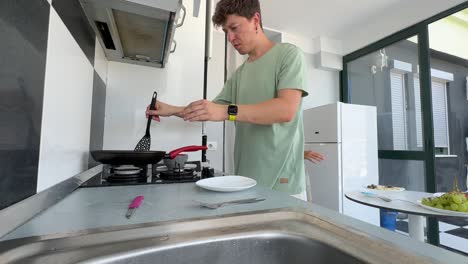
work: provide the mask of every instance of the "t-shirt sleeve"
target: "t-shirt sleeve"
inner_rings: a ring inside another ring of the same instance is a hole
[[[279,69],[278,76],[278,83],[277,88],[278,90],[285,89],[297,89],[302,91],[302,97],[308,96],[308,91],[306,85],[306,67],[304,55],[302,51],[296,46],[291,46],[284,55]]]
[[[232,81],[230,78],[224,85],[224,86],[222,90],[216,97],[213,101],[214,103],[226,105],[231,104],[233,103],[232,96]]]
[[[236,89],[235,87],[237,80],[237,70],[231,77],[224,85],[223,89],[222,90],[216,97],[213,101],[214,103],[226,105],[231,104],[236,104],[236,98],[235,93]]]

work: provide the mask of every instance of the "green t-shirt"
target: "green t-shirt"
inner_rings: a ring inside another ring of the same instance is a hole
[[[299,104],[294,120],[284,123],[278,123],[270,125],[259,125],[240,122],[235,122],[236,132],[234,155],[235,174],[253,178],[260,185],[291,194],[301,193],[305,188],[304,153],[303,155],[304,145],[302,108]],[[279,90],[289,88],[302,90],[303,96],[307,96],[305,81],[305,66],[304,55],[299,48],[291,44],[282,43],[275,45],[260,58],[252,62],[245,61],[225,84],[220,94],[215,98],[214,102],[222,104],[255,104],[276,98]]]

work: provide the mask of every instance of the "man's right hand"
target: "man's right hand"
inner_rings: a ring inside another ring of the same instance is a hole
[[[160,117],[179,116],[180,118],[180,113],[183,111],[184,107],[179,107],[167,104],[160,101],[156,101],[156,110],[149,110],[150,106],[148,106],[145,113],[147,118],[151,115],[153,120],[160,122]]]

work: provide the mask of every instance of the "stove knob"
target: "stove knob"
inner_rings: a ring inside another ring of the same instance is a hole
[[[201,178],[209,178],[214,177],[214,170],[213,168],[205,167],[202,169],[202,173]]]

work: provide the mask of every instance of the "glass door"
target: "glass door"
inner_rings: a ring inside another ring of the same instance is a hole
[[[461,191],[467,191],[468,187],[468,45],[468,2],[465,2],[343,57],[342,86],[341,100],[345,102],[377,106],[378,113],[379,183],[402,186],[409,190],[432,192],[446,192],[452,190],[455,178]],[[427,218],[427,241],[432,244],[441,246],[468,256],[468,220],[461,218]],[[406,233],[405,215],[399,215],[399,232]]]
[[[394,41],[386,45],[381,45],[367,52],[345,61],[344,78],[346,89],[344,101],[349,103],[376,106],[377,112],[378,145],[379,155],[379,184],[400,186],[412,191],[430,191],[434,188],[431,164],[434,164],[430,158],[432,148],[428,148],[428,144],[432,143],[425,138],[432,138],[432,132],[425,129],[424,117],[427,108],[422,104],[424,96],[428,96],[425,89],[420,88],[424,86],[424,78],[420,77],[421,60],[418,42],[421,34],[415,34],[398,41]],[[408,216],[400,213],[397,218],[397,232],[408,234]]]

